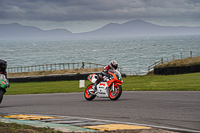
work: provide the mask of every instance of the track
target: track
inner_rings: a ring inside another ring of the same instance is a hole
[[[92,101],[86,101],[84,98],[83,93],[73,93],[51,94],[41,94],[19,95],[5,95],[1,105],[0,106],[0,114],[9,113],[41,114],[50,115],[67,116],[81,118],[98,119],[112,121],[117,121],[129,123],[134,123],[148,125],[152,125],[156,126],[165,127],[185,129],[191,130],[200,131],[200,92],[187,92],[183,91],[179,92],[168,92],[164,91],[160,92],[156,91],[152,92],[138,92],[133,91],[129,92],[123,92],[119,100],[115,101],[111,101],[107,98],[96,98]]]

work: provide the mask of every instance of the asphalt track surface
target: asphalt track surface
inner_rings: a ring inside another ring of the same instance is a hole
[[[45,94],[39,94],[17,95],[4,95],[4,98],[0,106],[0,113],[14,113],[35,114],[68,116],[86,118],[106,120],[125,122],[165,127],[184,129],[198,131],[200,132],[200,92],[198,91],[145,91],[123,91],[122,95],[119,100],[115,101],[108,100],[109,98],[96,98],[92,101],[85,101],[83,93],[67,93]]]

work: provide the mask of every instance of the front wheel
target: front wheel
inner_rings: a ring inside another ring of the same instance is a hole
[[[90,86],[89,84],[85,90],[84,95],[85,99],[89,101],[93,100],[96,96],[94,93],[95,93],[92,87],[93,87],[94,84],[90,84]]]
[[[0,105],[3,99],[4,90],[0,89]]]
[[[112,88],[109,88],[109,98],[112,100],[116,100],[120,97],[122,93],[122,89],[121,85],[119,85],[113,89],[115,90],[113,92]]]

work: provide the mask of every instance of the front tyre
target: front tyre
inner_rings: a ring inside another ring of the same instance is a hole
[[[89,84],[85,90],[84,95],[85,99],[89,101],[93,100],[96,96],[94,93],[95,93],[92,87],[93,87],[94,84],[90,84],[90,86]]]
[[[0,89],[0,105],[3,99],[4,90]]]
[[[112,88],[109,88],[109,98],[112,100],[116,100],[120,97],[122,93],[122,89],[121,85],[119,85],[113,89],[115,90],[113,92]]]

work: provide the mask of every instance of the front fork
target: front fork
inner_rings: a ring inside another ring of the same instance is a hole
[[[112,83],[112,88],[111,88],[114,93],[114,83]]]

